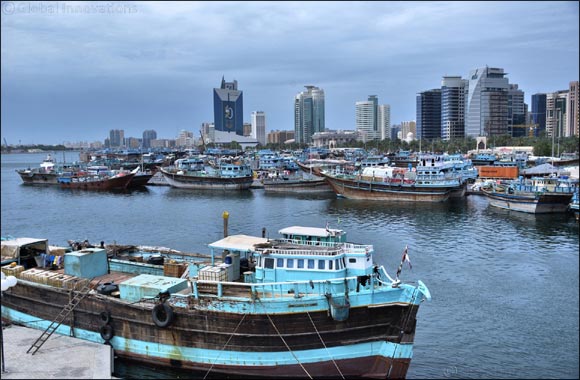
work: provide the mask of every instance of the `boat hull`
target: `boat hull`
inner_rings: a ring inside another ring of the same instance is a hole
[[[463,186],[463,190],[457,189],[434,187],[420,187],[402,183],[397,184],[389,183],[384,183],[375,181],[355,180],[332,177],[325,175],[328,182],[331,187],[337,195],[350,199],[367,200],[395,201],[416,202],[443,202],[449,199],[452,191],[457,190],[460,192],[455,196],[461,196],[465,191],[465,186]]]
[[[131,188],[135,187],[139,187],[147,185],[149,181],[153,176],[155,174],[136,174],[133,178],[129,183],[128,187]]]
[[[58,174],[54,173],[44,173],[32,171],[24,170],[17,170],[17,172],[20,176],[24,184],[41,185],[58,185],[58,179],[57,181]]]
[[[264,180],[263,187],[266,192],[285,193],[333,193],[332,189],[325,179],[321,178],[322,179],[308,180]]]
[[[85,176],[59,177],[58,180],[61,188],[68,189],[95,190],[99,191],[116,190],[122,190],[127,189],[135,174],[136,173],[130,173],[122,175],[97,179],[89,175]]]
[[[208,189],[211,190],[245,190],[249,189],[253,182],[253,176],[233,177],[202,176],[184,175],[169,172],[161,168],[160,170],[167,183],[172,187],[185,189],[204,190]]]
[[[572,195],[563,193],[545,193],[537,195],[533,193],[529,194],[509,194],[496,192],[484,189],[482,189],[483,194],[489,199],[489,203],[494,207],[521,212],[538,214],[553,213],[564,213],[567,211]]]
[[[412,356],[412,346],[420,300],[414,294],[411,302],[388,302],[362,306],[368,294],[352,294],[351,303],[362,305],[350,308],[350,317],[343,322],[333,320],[328,311],[326,299],[293,300],[296,311],[277,312],[268,301],[246,302],[221,302],[217,299],[206,303],[191,303],[191,299],[180,307],[174,306],[175,316],[171,325],[163,328],[156,325],[152,317],[153,303],[131,302],[95,293],[83,299],[64,323],[73,323],[74,336],[98,343],[107,343],[100,331],[104,325],[101,313],[108,312],[113,333],[109,341],[119,357],[167,366],[223,374],[253,377],[302,378],[312,377],[319,378],[356,377],[381,378],[404,378]],[[68,290],[21,279],[18,285],[3,293],[2,318],[17,323],[44,330],[71,299]],[[68,335],[71,327],[64,324],[57,329],[57,333]],[[209,310],[208,307],[225,308],[238,307],[238,312],[222,310]],[[317,303],[322,308],[306,311],[301,309]],[[374,293],[373,297],[379,297],[379,293]]]

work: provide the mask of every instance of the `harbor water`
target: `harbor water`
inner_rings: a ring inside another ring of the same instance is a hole
[[[224,231],[222,212],[229,211],[228,233],[261,236],[263,227],[269,237],[278,237],[278,229],[297,225],[345,229],[351,242],[374,244],[376,261],[386,266],[392,276],[396,271],[406,245],[413,268],[404,267],[401,277],[403,281],[424,281],[434,298],[423,303],[418,313],[413,359],[407,374],[408,378],[579,378],[579,227],[573,217],[565,214],[547,215],[531,215],[492,208],[485,197],[475,195],[439,204],[410,204],[357,201],[338,198],[333,195],[270,195],[259,189],[240,192],[195,191],[175,189],[165,186],[149,186],[143,189],[120,192],[99,192],[67,190],[56,187],[24,186],[15,169],[37,166],[47,154],[10,154],[1,156],[1,236],[48,238],[51,245],[66,245],[68,240],[88,240],[95,245],[100,242],[168,247],[188,252],[209,253],[208,244],[223,237]],[[122,378],[202,378],[206,375],[115,360],[115,376]],[[79,153],[53,154],[61,162],[78,160]]]

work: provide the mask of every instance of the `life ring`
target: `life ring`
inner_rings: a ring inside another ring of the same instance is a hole
[[[105,341],[106,342],[110,341],[114,335],[114,329],[111,324],[106,324],[100,327],[100,334],[101,336]]]
[[[172,323],[174,317],[174,313],[172,307],[165,303],[161,303],[163,304],[158,304],[153,308],[152,313],[152,317],[154,322],[157,326],[162,328],[167,327]]]
[[[109,324],[110,320],[110,312],[108,311],[104,311],[99,314],[101,321],[105,324]]]

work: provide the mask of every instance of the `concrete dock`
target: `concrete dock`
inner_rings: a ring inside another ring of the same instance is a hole
[[[87,341],[54,333],[33,356],[26,352],[41,335],[43,331],[30,328],[13,325],[4,326],[3,335],[3,343],[5,372],[1,373],[1,379],[112,379],[113,365],[113,352],[110,346]]]

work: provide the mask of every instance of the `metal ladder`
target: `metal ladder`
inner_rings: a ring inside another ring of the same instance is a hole
[[[83,299],[89,294],[91,289],[90,285],[91,281],[89,279],[80,290],[76,292],[74,297],[72,298],[68,304],[66,304],[62,310],[42,334],[31,346],[26,352],[34,355],[56,330],[69,315],[80,302]]]

